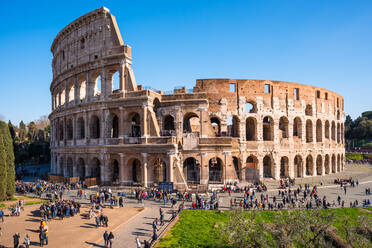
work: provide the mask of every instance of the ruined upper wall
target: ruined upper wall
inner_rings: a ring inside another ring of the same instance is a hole
[[[71,70],[84,64],[117,54],[120,54],[130,59],[131,55],[130,51],[130,47],[124,46],[123,41],[116,22],[115,17],[111,14],[107,8],[103,7],[88,13],[73,21],[61,31],[59,33],[54,40],[51,49],[53,56],[52,69],[53,67],[53,77],[54,79],[68,70]]]

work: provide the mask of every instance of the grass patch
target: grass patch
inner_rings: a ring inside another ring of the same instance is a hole
[[[4,203],[0,203],[0,208],[5,207],[5,204]]]
[[[44,200],[40,200],[38,201],[33,201],[24,203],[24,205],[28,206],[29,205],[41,204],[45,202]]]
[[[228,211],[221,212],[217,211],[191,210],[185,210],[180,215],[179,221],[173,226],[168,235],[160,239],[160,241],[156,247],[216,247],[219,237],[218,229],[215,227],[222,223],[227,223],[229,219]],[[333,226],[337,229],[340,236],[345,239],[345,235],[343,227],[346,223],[350,225],[357,223],[358,217],[364,215],[372,219],[372,214],[359,211],[357,208],[346,208],[342,209],[336,209],[322,210],[322,212],[327,214],[334,213],[334,219]],[[257,221],[261,220],[265,222],[273,222],[274,218],[278,215],[279,211],[256,211],[254,217]],[[248,218],[252,218],[248,211],[243,213]],[[311,212],[307,210],[293,210],[296,211],[306,211],[309,215]],[[372,211],[372,207],[365,208]],[[281,211],[288,212],[287,210],[283,210]]]

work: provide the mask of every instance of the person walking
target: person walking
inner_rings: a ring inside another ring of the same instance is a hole
[[[104,241],[104,247],[107,248],[108,248],[108,237],[109,235],[107,231],[105,231],[103,235]]]
[[[0,218],[2,222],[3,224],[4,222],[4,213],[2,209],[0,209]]]
[[[24,243],[26,247],[27,248],[29,248],[30,244],[30,239],[28,235],[27,233],[24,239]]]
[[[113,242],[114,236],[112,232],[110,232],[108,236],[109,246],[110,244],[109,248],[112,248],[112,244]]]
[[[19,245],[20,235],[19,233],[15,233],[13,236],[14,246],[14,248],[18,248]]]
[[[45,234],[43,230],[41,229],[39,233],[40,246],[43,247],[44,246]]]
[[[138,236],[138,234],[135,239],[137,247],[137,248],[141,248],[142,246],[141,247],[141,242]]]

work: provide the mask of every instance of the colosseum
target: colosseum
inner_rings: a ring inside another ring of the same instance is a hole
[[[51,124],[51,174],[68,178],[77,177],[83,180],[94,177],[101,185],[141,185],[145,187],[156,185],[160,182],[173,182],[175,189],[202,189],[233,183],[245,183],[260,180],[311,177],[344,171],[344,102],[341,96],[329,90],[312,86],[280,81],[241,79],[198,79],[192,90],[180,86],[169,93],[138,85],[131,67],[132,62],[131,47],[124,43],[115,19],[107,8],[102,7],[76,19],[58,33],[51,46],[53,77],[50,87],[52,99],[52,111],[49,117]]]

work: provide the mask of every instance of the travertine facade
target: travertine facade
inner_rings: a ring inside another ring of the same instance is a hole
[[[50,87],[52,98],[52,112],[49,116],[52,128],[52,173],[69,177],[99,177],[102,184],[116,183],[126,185],[136,183],[148,186],[161,181],[172,181],[177,188],[204,187],[209,185],[251,181],[264,178],[305,177],[339,172],[344,169],[344,124],[343,99],[340,95],[325,89],[294,83],[264,80],[198,79],[191,93],[184,88],[176,89],[169,95],[160,91],[148,90],[137,84],[131,66],[131,48],[123,43],[115,19],[106,8],[100,8],[75,20],[59,33],[52,44],[53,62],[53,80]]]

